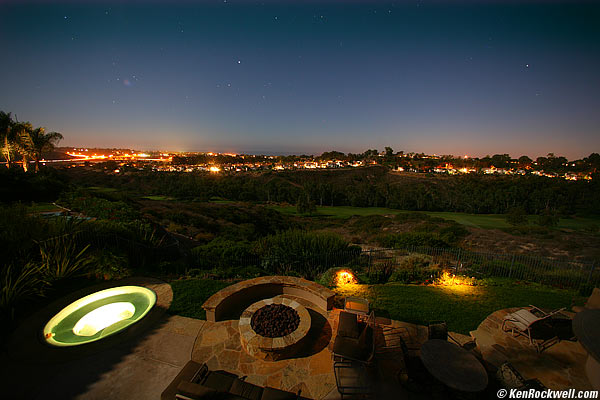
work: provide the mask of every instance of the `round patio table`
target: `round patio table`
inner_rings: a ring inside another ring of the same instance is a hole
[[[588,353],[588,358],[586,364],[586,373],[590,382],[595,389],[600,389],[600,309],[589,309],[577,313],[573,319],[572,325],[574,333],[582,346]]]
[[[420,357],[425,367],[434,377],[449,387],[456,390],[466,392],[478,392],[484,390],[488,383],[488,376],[486,371],[482,364],[469,352],[450,342],[438,339],[433,339],[424,343],[421,348]]]

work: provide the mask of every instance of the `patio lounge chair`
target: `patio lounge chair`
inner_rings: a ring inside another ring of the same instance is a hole
[[[502,329],[505,333],[510,331],[513,336],[524,336],[528,338],[530,344],[534,346],[538,353],[544,350],[545,348],[559,340],[558,336],[549,322],[552,317],[560,313],[564,308],[558,309],[548,313],[530,304],[529,308],[519,310],[504,317]],[[537,336],[534,332],[538,332]]]
[[[239,400],[243,399],[252,400],[294,400],[301,399],[300,393],[297,394],[273,388],[254,385],[245,381],[234,374],[222,370],[210,371],[206,364],[200,364],[190,360],[161,395],[161,400],[167,400],[178,399],[185,400],[216,399]]]
[[[338,361],[355,361],[365,363],[372,363],[375,351],[374,331],[375,321],[375,315],[372,311],[365,322],[358,322],[356,314],[341,311],[337,335],[334,343],[333,350],[334,358]]]

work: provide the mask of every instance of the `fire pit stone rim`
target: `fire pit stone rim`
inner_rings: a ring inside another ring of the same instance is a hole
[[[311,318],[306,308],[294,300],[285,298],[277,298],[273,299],[264,299],[254,303],[244,310],[238,324],[242,346],[250,355],[261,358],[274,360],[279,359],[279,353],[298,344],[306,335],[311,325]],[[261,308],[270,304],[283,304],[295,310],[298,314],[300,318],[300,322],[296,330],[285,336],[281,337],[270,338],[264,337],[255,332],[251,325],[251,318],[253,314]]]

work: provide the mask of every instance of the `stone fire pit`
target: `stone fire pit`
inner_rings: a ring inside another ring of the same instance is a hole
[[[285,298],[279,298],[275,299],[265,299],[257,302],[248,307],[242,314],[238,324],[239,328],[241,344],[245,351],[249,354],[257,358],[269,361],[274,361],[290,357],[296,354],[301,347],[303,339],[306,337],[311,325],[311,318],[307,310],[297,302],[293,300]],[[268,337],[262,336],[255,331],[252,326],[252,318],[257,311],[273,304],[280,304],[288,307],[297,313],[299,320],[297,324],[297,328],[290,333],[284,336],[274,337]]]

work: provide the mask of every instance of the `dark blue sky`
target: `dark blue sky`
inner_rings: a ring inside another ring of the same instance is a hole
[[[251,3],[247,1],[221,0],[200,2],[104,3],[0,2],[0,110],[15,112],[19,118],[64,133],[64,145],[180,150],[288,153],[317,153],[332,149],[356,152],[389,146],[397,150],[476,156],[498,153],[537,156],[551,152],[578,159],[600,149],[600,5],[592,3],[466,3],[450,5],[446,2],[279,2]]]

